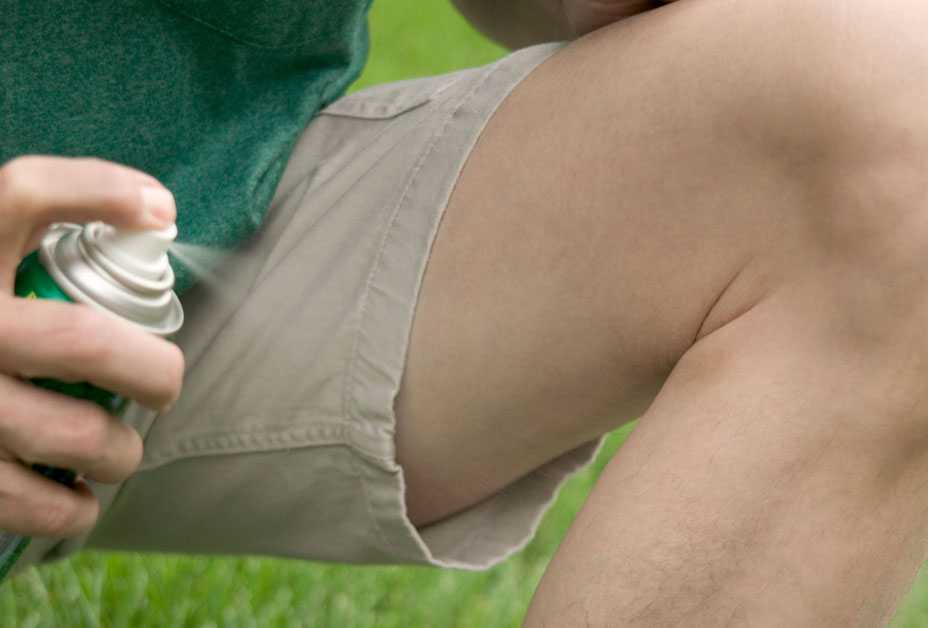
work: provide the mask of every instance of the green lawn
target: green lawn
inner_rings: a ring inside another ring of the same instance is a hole
[[[568,483],[534,541],[522,553],[487,573],[467,573],[415,568],[360,568],[264,559],[183,558],[87,553],[55,566],[30,570],[0,589],[0,628],[166,627],[220,627],[415,628],[426,627],[497,628],[518,626],[538,579],[600,469],[620,444],[623,434],[613,436],[595,465]],[[366,86],[390,80],[438,73],[491,61],[503,53],[471,30],[444,2],[415,0],[380,0],[373,13],[373,58],[357,86]],[[928,580],[921,581],[897,621],[898,628],[928,626]]]

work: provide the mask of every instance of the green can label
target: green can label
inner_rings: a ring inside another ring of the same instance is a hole
[[[17,270],[14,293],[19,297],[29,299],[46,299],[70,302],[74,302],[57,284],[42,264],[37,253],[32,253],[22,261]],[[32,382],[43,388],[73,397],[93,402],[113,414],[121,414],[127,403],[125,399],[111,392],[103,390],[86,382],[74,383],[67,383],[49,379],[37,379]]]

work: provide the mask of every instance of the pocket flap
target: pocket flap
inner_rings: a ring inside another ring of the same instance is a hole
[[[445,76],[445,81],[438,81],[433,77],[395,82],[368,88],[340,98],[322,110],[319,114],[370,119],[389,119],[428,103],[436,96],[458,80],[458,75]]]

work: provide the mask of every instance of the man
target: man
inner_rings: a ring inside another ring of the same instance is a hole
[[[526,618],[526,626],[876,626],[885,622],[924,558],[928,526],[928,108],[928,6],[915,0],[683,0],[652,10],[646,2],[459,0],[460,9],[488,34],[517,47],[556,39],[573,42],[525,47],[492,66],[338,97],[360,67],[364,51],[364,2],[148,0],[69,2],[17,2],[1,16],[4,101],[0,185],[5,289],[17,262],[49,221],[102,219],[125,227],[154,227],[173,221],[176,196],[181,239],[239,251],[219,272],[235,290],[201,284],[183,295],[190,320],[178,340],[188,365],[181,396],[182,355],[172,346],[80,307],[4,298],[0,312],[0,529],[73,541],[35,543],[31,560],[55,558],[82,546],[162,551],[269,554],[357,562],[407,562],[481,568],[522,546],[563,477],[590,459],[598,437],[636,415],[642,423],[604,473],[546,574]],[[125,426],[88,405],[31,388],[20,379],[39,376],[91,381],[137,400]],[[36,461],[75,468],[97,483],[70,491],[41,480],[21,463]],[[93,155],[107,161],[37,155]]]

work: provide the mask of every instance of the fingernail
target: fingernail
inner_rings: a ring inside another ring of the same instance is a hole
[[[146,214],[146,218],[160,226],[167,226],[174,223],[176,214],[175,201],[173,196],[170,191],[162,187],[144,186],[142,189],[142,196],[143,208]]]

